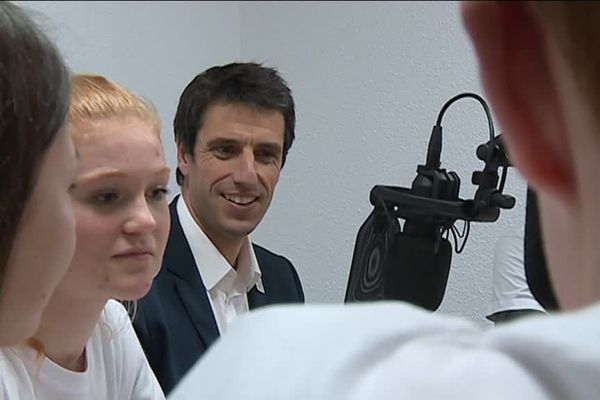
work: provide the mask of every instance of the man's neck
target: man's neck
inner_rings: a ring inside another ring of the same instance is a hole
[[[44,355],[64,368],[79,372],[85,371],[86,367],[85,347],[95,328],[105,304],[106,300],[96,302],[92,301],[87,302],[79,300],[74,301],[72,297],[64,294],[57,290],[44,311],[40,327],[33,338],[42,343]]]
[[[233,269],[237,270],[237,261],[245,238],[238,241],[224,240],[219,241],[214,239],[209,235],[205,232],[207,236],[219,251],[232,267]]]
[[[182,194],[181,196],[192,218],[205,235],[229,263],[233,269],[237,269],[237,260],[246,237],[236,238],[221,235],[217,232],[211,231],[204,227],[199,219],[196,215],[190,201],[188,192],[186,190],[182,190]]]

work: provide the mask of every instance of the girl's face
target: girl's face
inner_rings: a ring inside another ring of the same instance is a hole
[[[0,297],[0,346],[14,345],[23,341],[32,335],[39,325],[41,314],[54,290],[67,270],[75,247],[75,221],[69,192],[75,172],[76,160],[72,141],[66,129],[62,129],[55,138],[40,166],[39,175],[25,209],[6,270]]]
[[[159,270],[169,231],[170,219],[166,195],[170,171],[166,164],[158,135],[150,124],[138,119],[107,119],[93,125],[88,125],[86,130],[77,133],[74,140],[79,156],[79,162],[74,187],[72,191],[77,227],[77,245],[71,266],[58,290],[67,292],[76,298],[134,300],[142,297],[149,291],[153,279]]]

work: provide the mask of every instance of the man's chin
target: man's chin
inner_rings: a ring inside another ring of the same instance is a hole
[[[227,237],[238,239],[243,239],[254,231],[258,225],[258,223],[250,222],[245,222],[247,221],[242,222],[236,221],[235,223],[231,223],[226,226],[224,230]]]

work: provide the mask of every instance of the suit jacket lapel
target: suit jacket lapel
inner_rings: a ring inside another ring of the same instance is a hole
[[[171,230],[165,254],[165,262],[167,270],[178,277],[175,287],[184,308],[188,314],[198,334],[207,348],[218,338],[219,332],[206,291],[188,243],[181,226],[176,208],[179,196],[170,204],[171,222]]]
[[[265,280],[264,278],[266,266],[263,266],[264,263],[261,262],[260,256],[253,244],[253,249],[255,253],[257,260],[262,272],[263,276],[262,280],[263,286],[265,293],[262,293],[257,289],[256,285],[247,293],[248,299],[249,308],[254,309],[263,306],[267,304],[267,299],[266,292],[268,293]]]
[[[248,297],[249,309],[253,309],[266,305],[267,303],[266,295],[257,290],[256,285],[248,292]]]

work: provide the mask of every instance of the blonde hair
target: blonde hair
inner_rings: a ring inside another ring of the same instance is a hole
[[[70,130],[73,137],[77,137],[84,134],[85,130],[77,129],[81,127],[114,118],[134,118],[150,124],[160,139],[160,119],[152,103],[140,97],[104,76],[84,74],[77,74],[72,77],[71,100],[69,111],[69,122],[75,129]]]

